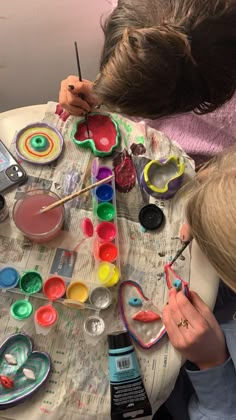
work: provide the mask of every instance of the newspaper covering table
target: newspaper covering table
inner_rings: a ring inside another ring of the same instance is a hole
[[[20,322],[13,320],[10,315],[9,307],[20,295],[0,292],[0,327],[1,339],[19,330],[32,336],[36,349],[49,352],[53,363],[53,372],[47,384],[29,401],[12,409],[6,410],[3,414],[11,419],[24,420],[27,412],[27,418],[36,420],[45,418],[54,420],[100,419],[105,420],[110,418],[110,400],[107,340],[105,335],[95,346],[88,343],[83,332],[83,322],[89,312],[70,309],[56,303],[55,306],[59,314],[59,321],[54,331],[48,336],[36,335],[33,318]],[[64,229],[57,238],[47,244],[33,244],[24,238],[14,225],[11,212],[14,201],[26,190],[40,188],[50,189],[62,197],[68,193],[68,180],[74,179],[72,187],[78,189],[89,184],[91,179],[91,162],[94,157],[88,149],[79,148],[71,141],[70,134],[75,117],[70,117],[64,122],[55,102],[49,102],[45,114],[44,121],[57,127],[64,136],[65,146],[63,154],[56,163],[45,166],[38,166],[22,162],[29,176],[28,183],[5,195],[10,209],[10,217],[6,222],[1,224],[0,239],[0,266],[11,265],[17,268],[21,273],[27,270],[38,270],[44,279],[56,272],[68,282],[72,280],[82,280],[89,283],[94,281],[94,259],[92,249],[92,239],[87,239],[77,252],[72,252],[76,245],[84,238],[80,226],[83,217],[93,217],[91,193],[86,194],[66,204],[66,218]],[[180,227],[183,221],[186,196],[185,189],[170,201],[163,201],[150,198],[149,202],[158,204],[163,210],[166,218],[165,228],[157,232],[143,232],[138,221],[138,213],[145,203],[138,180],[135,187],[128,193],[117,193],[117,208],[121,271],[122,276],[121,281],[130,279],[139,283],[148,297],[161,308],[167,300],[167,290],[163,270],[164,264],[172,258],[180,245],[178,236]],[[181,365],[181,358],[166,337],[150,350],[146,351],[135,345],[145,385],[154,413],[171,392]],[[164,135],[147,126],[142,122],[133,122],[117,114],[111,114],[119,125],[121,136],[120,150],[127,149],[130,153],[130,146],[134,143],[142,143],[147,150],[143,158],[161,159],[173,154],[184,158],[186,167],[185,176],[185,183],[194,176],[194,164],[181,148]],[[108,332],[124,329],[119,314],[117,302],[118,286],[111,288],[113,296],[113,306],[102,313]],[[186,251],[183,257],[176,262],[176,270],[183,279],[189,281],[189,255]],[[43,304],[41,299],[30,297],[35,310]],[[15,154],[14,138],[9,149]],[[100,163],[111,162],[111,158],[103,158]],[[137,166],[140,158],[136,157]]]

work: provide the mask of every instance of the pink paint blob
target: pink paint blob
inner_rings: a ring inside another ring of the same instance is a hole
[[[18,229],[28,238],[36,242],[47,242],[53,239],[60,231],[64,220],[64,207],[60,206],[42,214],[39,213],[42,208],[51,204],[59,200],[59,197],[51,191],[39,190],[35,190],[25,193],[15,204],[13,210],[13,219]]]
[[[83,232],[86,237],[92,237],[94,232],[93,224],[90,218],[86,218],[82,220],[81,227]]]
[[[102,222],[97,225],[96,230],[98,237],[103,241],[111,241],[116,237],[117,231],[115,224],[111,222]]]
[[[117,134],[116,129],[114,124],[108,115],[95,114],[88,116],[88,121],[89,129],[91,132],[94,143],[97,150],[103,152],[110,152],[111,148],[116,145],[116,140]],[[87,135],[86,124],[87,123],[83,122],[78,124],[76,132],[74,136],[75,140],[82,142],[88,139]]]

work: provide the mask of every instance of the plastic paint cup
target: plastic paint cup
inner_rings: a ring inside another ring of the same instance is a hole
[[[22,276],[19,281],[19,284],[20,288],[25,294],[30,295],[38,292],[42,289],[43,281],[41,276],[38,272],[34,271],[26,271]]]
[[[33,311],[33,307],[31,303],[28,300],[24,299],[23,300],[19,300],[13,303],[13,304],[10,309],[11,316],[16,319],[19,320],[24,320],[30,317]]]
[[[113,173],[112,169],[106,166],[100,166],[98,170],[98,172],[96,178],[97,181],[104,179],[107,177],[112,175]]]
[[[68,287],[66,291],[66,295],[68,299],[74,300],[83,303],[88,299],[89,291],[88,293],[88,288],[83,282],[75,281],[76,282],[72,282]]]
[[[55,308],[50,304],[44,306],[42,306],[36,311],[34,319],[35,323],[36,333],[39,334],[47,335],[56,324],[56,323],[58,319],[58,314]]]
[[[110,185],[106,184],[103,184],[96,188],[95,192],[97,200],[101,202],[108,202],[112,200],[113,196],[113,189]]]
[[[4,268],[0,270],[0,289],[8,289],[16,287],[18,283],[20,276],[16,269],[12,267],[4,267]]]
[[[98,267],[97,272],[97,276],[100,283],[107,287],[111,287],[115,285],[119,280],[120,276],[120,274],[119,270],[115,265],[108,262],[101,262]]]
[[[56,275],[48,278],[45,282],[43,287],[43,291],[46,297],[51,301],[53,301],[60,298],[65,294],[66,290],[66,285],[63,279],[59,276],[57,276]]]
[[[96,210],[97,215],[100,220],[106,221],[110,221],[114,219],[116,213],[115,210],[114,206],[111,203],[107,202],[102,202],[104,203],[99,203]]]
[[[115,239],[117,233],[117,229],[114,223],[110,222],[102,222],[98,224],[96,228],[96,232],[100,240],[105,241],[111,241]]]
[[[117,248],[115,244],[111,242],[103,242],[99,247],[98,252],[98,256],[100,260],[110,262],[112,263],[113,262],[117,259],[118,252]]]
[[[105,309],[109,307],[112,301],[112,296],[110,291],[105,287],[100,286],[102,287],[97,287],[92,290],[90,294],[90,303],[98,309]]]
[[[54,203],[61,198],[54,193],[46,190],[34,190],[26,193],[15,202],[13,209],[13,219],[16,226],[25,236],[31,240],[39,243],[44,242],[48,242],[57,236],[62,227],[64,220],[64,206],[59,206],[49,211],[41,214],[40,210],[44,207]]]
[[[94,315],[87,318],[84,323],[84,331],[90,336],[95,337],[99,336],[104,332],[105,328],[105,324],[102,318],[101,318],[98,316]]]

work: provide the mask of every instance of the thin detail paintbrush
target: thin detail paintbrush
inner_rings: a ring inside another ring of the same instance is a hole
[[[77,43],[76,41],[74,42],[76,57],[77,67],[79,79],[82,83],[82,77],[80,63],[78,49]],[[85,115],[85,119],[86,125],[88,138],[90,137],[88,121],[88,115],[87,111]],[[82,93],[81,92],[78,96],[83,100],[85,99],[85,95]]]

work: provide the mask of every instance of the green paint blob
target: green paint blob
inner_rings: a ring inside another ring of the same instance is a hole
[[[43,151],[47,149],[49,145],[49,143],[47,139],[44,135],[36,135],[31,138],[30,143],[32,148],[37,151]]]
[[[144,136],[140,136],[138,137],[137,137],[136,141],[137,139],[137,143],[145,144],[145,140]]]
[[[20,289],[25,293],[29,295],[39,292],[42,288],[43,281],[41,276],[38,272],[34,271],[29,271],[25,273],[24,273],[19,282]]]
[[[99,218],[100,219],[106,221],[110,221],[114,219],[116,213],[115,210],[114,206],[111,203],[105,202],[103,203],[98,204],[97,209],[97,215]]]
[[[19,300],[14,303],[11,307],[10,310],[12,317],[18,320],[22,320],[26,319],[32,314],[33,310],[32,304],[28,301],[25,299],[23,300]]]

